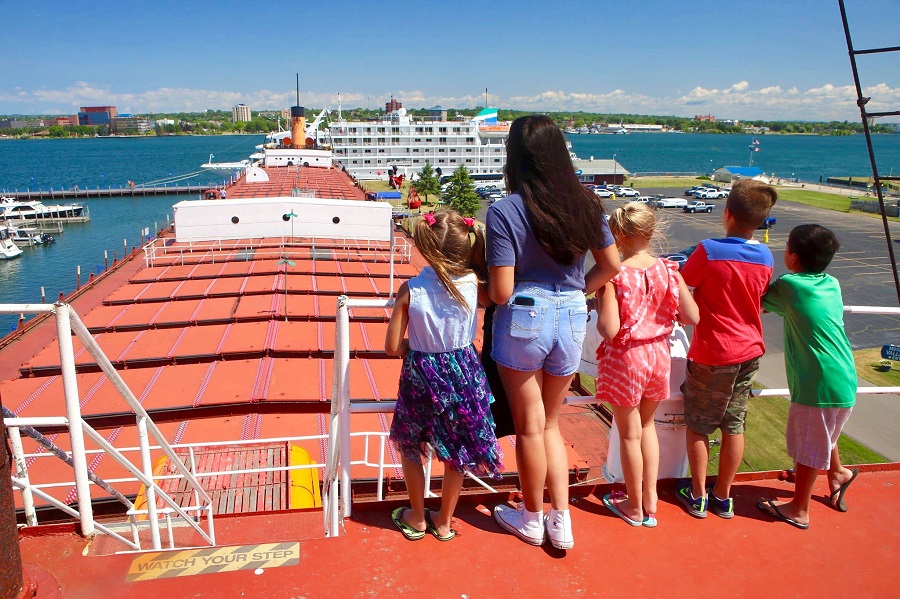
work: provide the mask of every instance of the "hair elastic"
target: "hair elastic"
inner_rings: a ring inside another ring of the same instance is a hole
[[[463,222],[470,228],[474,227],[475,223],[475,222],[474,218],[468,217],[463,217]]]
[[[427,213],[423,215],[423,218],[428,225],[430,227],[431,227],[436,223],[436,219],[434,215],[431,213]]]

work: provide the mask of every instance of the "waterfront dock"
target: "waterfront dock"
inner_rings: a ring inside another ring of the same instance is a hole
[[[120,188],[103,188],[99,187],[91,188],[85,188],[37,190],[0,190],[0,195],[20,200],[82,199],[93,198],[133,197],[171,195],[199,194],[208,189],[220,189],[222,185],[177,185],[155,186],[140,186]]]

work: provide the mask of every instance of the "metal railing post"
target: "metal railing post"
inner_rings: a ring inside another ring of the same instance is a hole
[[[24,457],[24,450],[21,439],[19,427],[11,426],[7,429],[16,469],[16,477],[20,479],[26,485],[21,492],[24,511],[26,518],[26,524],[29,526],[35,526],[38,524],[27,466],[27,463]]]
[[[71,309],[69,305],[61,302],[55,304],[57,333],[61,368],[72,456],[81,532],[84,536],[93,536],[95,528],[93,520],[90,489],[86,459],[75,364],[70,317]]]
[[[152,464],[152,460],[150,456],[147,421],[147,416],[139,415],[136,419],[142,463],[141,468],[144,475],[148,480],[153,481]],[[145,488],[148,519],[153,549],[157,550],[161,549],[161,545],[157,512],[155,486],[149,483]]]
[[[350,463],[351,459],[349,409],[349,362],[350,358],[349,319],[349,310],[347,304],[349,298],[342,295],[338,302],[336,334],[339,338],[335,353],[337,360],[335,367],[340,382],[339,389],[339,397],[338,426],[340,449],[340,494],[343,518],[350,517],[351,513],[350,486]]]

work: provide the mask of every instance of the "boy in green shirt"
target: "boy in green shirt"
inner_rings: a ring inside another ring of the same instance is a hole
[[[844,330],[842,297],[838,280],[824,272],[840,245],[832,231],[819,225],[808,224],[795,227],[789,235],[784,257],[786,267],[791,271],[771,284],[762,302],[763,308],[784,317],[785,365],[791,399],[786,433],[788,453],[795,463],[795,491],[792,501],[777,503],[769,498],[758,501],[759,510],[801,529],[809,528],[809,505],[819,469],[827,470],[831,506],[840,511],[848,510],[843,500],[847,488],[857,475],[858,469],[848,469],[841,465],[837,441],[855,403],[857,380],[851,348]]]

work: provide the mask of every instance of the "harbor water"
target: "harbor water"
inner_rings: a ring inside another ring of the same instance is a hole
[[[26,189],[125,188],[131,180],[137,185],[167,183],[174,185],[218,184],[225,175],[202,172],[199,167],[213,154],[215,163],[245,160],[265,138],[259,135],[23,140],[0,140],[0,193]],[[613,157],[629,172],[706,173],[725,165],[748,165],[752,140],[758,138],[760,151],[753,153],[753,163],[770,175],[813,182],[833,176],[869,177],[871,170],[864,137],[774,136],[682,134],[631,134],[627,135],[569,135],[573,150],[581,158],[609,159]],[[104,266],[104,250],[111,264],[113,257],[140,245],[142,228],[163,227],[174,203],[194,196],[91,198],[82,202],[90,207],[91,223],[67,224],[54,245],[25,248],[24,254],[16,260],[0,260],[0,303],[40,302],[43,285],[47,301],[55,301],[60,293],[68,294],[76,289],[79,265],[82,283]],[[900,134],[873,137],[881,174],[900,173]],[[16,317],[0,316],[0,335],[15,327]]]

